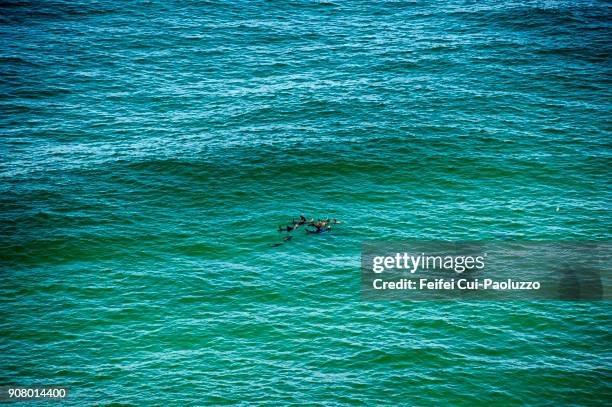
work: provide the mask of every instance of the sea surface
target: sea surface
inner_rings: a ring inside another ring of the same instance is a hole
[[[366,240],[609,240],[612,234],[611,3],[606,1],[178,1],[7,1],[0,4],[0,385],[66,385],[72,390],[67,405],[319,405],[606,405],[612,398],[612,309],[609,302],[456,302],[362,301],[360,294],[360,245]],[[301,214],[310,217],[334,217],[344,222],[325,235],[306,235],[303,229],[293,232],[293,240],[273,248],[286,234],[275,229]]]

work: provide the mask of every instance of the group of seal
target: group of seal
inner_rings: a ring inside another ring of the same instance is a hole
[[[342,223],[335,218],[331,219],[329,218],[323,219],[319,219],[315,222],[314,217],[307,221],[307,218],[300,214],[299,221],[297,221],[293,217],[291,224],[284,226],[279,224],[278,232],[285,232],[289,233],[297,229],[303,225],[307,225],[305,227],[306,233],[311,234],[318,234],[330,231],[331,229],[331,224],[338,224]],[[292,235],[288,235],[282,239],[284,242],[288,241],[292,239]],[[283,243],[278,243],[271,246],[273,247],[279,246]],[[309,229],[309,227],[314,227],[314,229]]]

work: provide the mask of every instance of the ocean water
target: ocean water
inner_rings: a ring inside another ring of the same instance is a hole
[[[62,384],[72,389],[67,405],[195,405],[236,403],[262,405],[605,405],[612,397],[611,309],[608,302],[369,302],[360,300],[360,242],[373,239],[476,240],[609,240],[611,235],[611,6],[606,1],[229,1],[8,1],[0,6],[0,385]],[[299,214],[343,220],[330,234],[309,236],[299,229],[291,242],[271,248],[285,236],[275,229]]]

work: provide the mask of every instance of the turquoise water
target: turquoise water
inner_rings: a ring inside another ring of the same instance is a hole
[[[361,302],[359,260],[361,242],[369,239],[530,240],[608,240],[611,234],[610,3],[601,1],[318,2],[314,1],[223,2],[219,1],[2,1],[0,17],[0,240],[0,384],[57,384],[71,387],[70,405],[326,404],[405,405],[603,405],[611,399],[612,387],[610,304],[605,302]],[[328,234],[313,236],[295,232],[292,241],[273,248],[282,238],[275,227],[301,214],[345,221]]]

